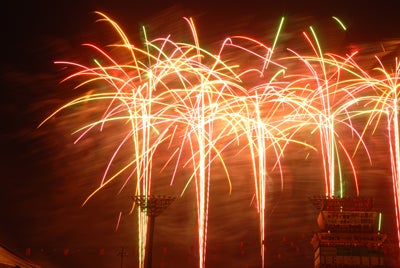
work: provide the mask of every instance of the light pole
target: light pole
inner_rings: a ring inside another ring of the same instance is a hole
[[[134,201],[141,209],[141,211],[145,213],[148,218],[148,225],[146,243],[145,253],[144,268],[152,268],[152,249],[154,228],[155,222],[155,218],[163,212],[177,197],[172,196],[152,195],[138,195],[133,197]]]

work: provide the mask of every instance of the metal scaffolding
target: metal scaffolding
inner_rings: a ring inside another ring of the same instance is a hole
[[[145,213],[148,218],[148,226],[146,244],[145,253],[144,268],[152,268],[152,250],[154,230],[155,222],[155,218],[161,214],[172,202],[176,200],[176,196],[152,195],[138,195],[133,197],[135,203],[140,207],[141,211]]]

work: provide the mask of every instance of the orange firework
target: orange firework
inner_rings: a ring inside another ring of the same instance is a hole
[[[268,46],[262,42],[246,36],[233,36],[225,39],[215,54],[201,47],[194,22],[185,18],[193,39],[193,44],[174,41],[171,36],[148,39],[145,28],[142,49],[132,44],[119,25],[103,13],[97,12],[102,21],[106,21],[118,35],[121,42],[104,48],[91,44],[84,45],[98,56],[88,65],[66,61],[55,62],[73,70],[65,80],[78,81],[76,88],[87,89],[85,93],[62,106],[44,120],[42,124],[64,110],[92,106],[96,111],[96,116],[78,128],[75,133],[77,142],[95,131],[101,132],[107,128],[115,128],[119,143],[112,151],[98,186],[82,204],[87,202],[112,182],[122,178],[124,188],[130,183],[134,185],[133,194],[147,197],[154,194],[158,181],[154,178],[157,171],[170,177],[170,186],[174,185],[183,196],[189,187],[194,187],[196,192],[198,250],[199,268],[205,267],[207,252],[207,235],[212,179],[215,168],[221,169],[232,192],[231,166],[225,157],[229,148],[233,149],[236,156],[245,151],[254,186],[254,192],[259,220],[261,263],[265,266],[266,211],[268,191],[267,182],[272,172],[277,170],[282,190],[284,182],[284,174],[281,161],[289,144],[295,143],[320,153],[326,197],[344,196],[343,157],[350,167],[354,180],[356,196],[360,194],[356,166],[353,157],[361,146],[370,158],[364,138],[372,122],[376,119],[376,128],[382,116],[387,115],[397,222],[400,222],[399,186],[400,168],[400,150],[398,118],[398,98],[397,94],[400,65],[396,64],[394,75],[390,75],[382,65],[378,70],[383,78],[373,78],[355,62],[356,53],[345,56],[323,52],[314,29],[309,27],[311,34],[303,33],[312,55],[304,55],[291,48],[283,51],[277,47],[284,20],[282,19],[272,45]],[[139,254],[138,262],[141,268],[144,264],[148,219],[143,211],[137,210]],[[318,145],[296,138],[305,132],[311,136],[317,134]],[[349,133],[354,139],[349,146],[342,137]],[[183,179],[177,177],[180,171],[189,169],[189,175]],[[360,121],[365,115],[368,119],[365,126],[359,127]],[[121,165],[114,165],[119,158],[124,158]],[[126,150],[130,154],[126,160]]]

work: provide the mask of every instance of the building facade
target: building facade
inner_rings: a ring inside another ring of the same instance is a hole
[[[319,228],[319,232],[315,233],[311,241],[314,251],[314,268],[335,268],[376,267],[386,267],[384,262],[383,245],[387,237],[386,234],[381,234],[381,213],[372,210],[373,202],[373,198],[357,197],[347,197],[345,198],[320,198],[320,212],[317,219]]]

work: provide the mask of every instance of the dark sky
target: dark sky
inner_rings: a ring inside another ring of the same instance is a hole
[[[2,24],[4,28],[3,32],[4,40],[2,44],[4,53],[3,58],[7,63],[22,65],[17,67],[29,66],[36,63],[45,65],[47,59],[39,56],[41,47],[50,39],[65,38],[79,42],[89,30],[93,30],[93,24],[96,17],[92,11],[103,11],[118,21],[128,32],[137,33],[139,25],[148,21],[161,11],[172,6],[179,6],[185,16],[193,16],[199,25],[200,34],[205,36],[215,34],[214,31],[224,29],[220,35],[226,34],[231,27],[244,19],[248,21],[246,31],[251,32],[264,30],[274,22],[278,23],[279,19],[284,15],[288,20],[288,24],[293,23],[299,17],[308,17],[312,23],[329,20],[333,15],[341,18],[349,27],[347,39],[352,40],[378,40],[383,38],[396,37],[399,32],[398,27],[399,19],[396,13],[396,1],[374,1],[367,4],[363,1],[315,1],[311,0],[301,1],[252,1],[246,3],[235,1],[138,1],[138,4],[123,0],[113,1],[101,1],[90,0],[86,1],[25,1],[21,2],[7,1],[3,6]],[[219,25],[219,27],[208,27],[214,25]],[[32,54],[37,57],[32,59]],[[264,24],[267,20],[270,24]],[[27,65],[27,58],[30,59]]]
[[[123,267],[134,267],[137,235],[133,215],[129,213],[133,194],[127,190],[117,194],[121,184],[111,185],[82,208],[82,202],[98,184],[105,165],[104,156],[118,141],[118,137],[92,136],[75,146],[71,134],[75,122],[86,119],[77,111],[62,115],[40,129],[35,128],[54,109],[75,95],[69,85],[58,83],[68,74],[52,63],[56,60],[85,60],[80,44],[91,41],[107,44],[108,35],[103,33],[94,11],[102,11],[116,20],[134,40],[139,40],[139,27],[143,24],[156,28],[152,33],[166,34],[162,29],[174,29],[167,25],[180,15],[193,17],[198,25],[200,39],[211,43],[226,37],[232,33],[253,36],[269,42],[279,20],[283,15],[287,18],[288,28],[296,31],[311,24],[321,27],[321,32],[333,26],[331,16],[340,17],[349,27],[348,31],[340,36],[325,34],[327,40],[340,40],[339,44],[372,42],[400,37],[400,19],[394,1],[158,1],[7,1],[2,4],[1,23],[2,27],[1,90],[1,163],[0,210],[2,214],[0,225],[0,242],[23,255],[26,248],[31,248],[31,258],[45,267],[115,267],[122,263],[119,254],[122,247],[126,252]],[[320,171],[311,164],[306,164],[298,175],[295,156],[287,165],[288,179],[285,191],[281,192],[279,184],[271,182],[268,234],[268,267],[298,267],[299,261],[311,266],[312,254],[309,241],[316,228],[317,211],[306,198],[312,194],[320,194]],[[241,190],[229,197],[213,201],[211,212],[209,252],[209,267],[259,267],[257,240],[258,217],[249,205],[253,189],[240,180],[232,185]],[[155,267],[195,267],[196,224],[192,189],[158,218],[154,253]],[[365,182],[365,193],[378,195],[377,208],[388,213],[387,229],[393,233],[393,212],[382,197],[390,195],[391,183],[387,176],[387,167],[376,167],[368,173],[360,172],[371,181]],[[225,182],[216,181],[212,195],[227,196]],[[247,177],[246,168],[237,163],[236,176]],[[114,230],[120,211],[122,216],[119,228]],[[379,164],[386,155],[382,153],[376,156]],[[166,14],[172,14],[168,20],[163,20]],[[168,194],[178,194],[173,188]],[[168,178],[159,178],[165,183]],[[104,248],[104,255],[98,254]]]

